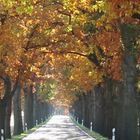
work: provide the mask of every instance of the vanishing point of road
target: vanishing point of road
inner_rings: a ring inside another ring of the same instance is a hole
[[[34,132],[28,135],[27,137],[23,138],[23,140],[95,140],[95,139],[91,137],[83,131],[72,122],[69,116],[60,115],[56,115],[52,117],[47,124],[44,125],[38,129]]]

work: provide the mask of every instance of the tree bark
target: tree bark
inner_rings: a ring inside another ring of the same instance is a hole
[[[10,139],[11,135],[10,128],[10,124],[11,108],[11,98],[12,100],[11,91],[11,81],[9,77],[7,76],[6,76],[2,78],[4,83],[4,88],[5,92],[4,90],[4,95],[3,99],[0,99],[0,128],[3,129],[4,129],[4,138],[9,137]]]
[[[135,51],[134,46],[135,48],[135,43],[136,39],[140,33],[140,28],[136,28],[132,26],[128,25],[121,25],[121,33],[122,39],[124,46],[124,51],[123,68],[122,66],[123,74],[123,92],[122,103],[121,118],[119,124],[120,122],[120,140],[125,140],[123,139],[130,140],[137,140],[137,113],[136,100],[135,96],[137,92],[136,86],[137,82],[137,78],[138,76],[136,68],[136,58]]]
[[[11,129],[10,124],[11,116],[12,102],[12,98],[8,100],[6,110],[5,123],[5,134],[6,138],[11,138]]]
[[[10,127],[10,123],[11,109],[12,96],[13,96],[17,86],[18,77],[13,87],[13,90],[11,84],[11,80],[9,76],[5,75],[6,76],[1,77],[3,76],[0,77],[3,81],[4,85],[4,95],[2,99],[0,99],[0,129],[4,129],[4,140],[5,138],[5,133],[7,137],[11,137]]]
[[[24,89],[24,95],[25,99],[24,102],[25,100],[24,107],[24,123],[27,123],[27,127],[28,129],[32,128],[34,123],[33,120],[33,97],[32,86],[28,86],[30,87],[26,87],[26,89]]]
[[[34,126],[36,123],[37,120],[38,122],[38,107],[37,98],[37,94],[34,95],[33,105],[34,103],[33,114]]]
[[[5,133],[5,122],[6,108],[6,102],[3,101],[5,100],[0,99],[0,130],[3,129]],[[4,136],[5,138],[5,135]]]
[[[21,113],[21,87],[19,83],[15,92],[15,95],[13,97],[13,106],[14,120],[14,133],[12,134],[17,135],[23,132],[22,116]]]
[[[81,102],[82,114],[81,113],[82,116],[81,117],[84,122],[85,118],[85,100],[84,99],[85,95],[81,95]]]

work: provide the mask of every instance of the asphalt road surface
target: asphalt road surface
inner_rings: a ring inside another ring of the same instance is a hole
[[[76,126],[71,120],[69,116],[60,115],[56,115],[52,117],[46,125],[44,125],[38,129],[34,132],[27,136],[28,137],[23,138],[23,140],[95,140],[95,139],[91,137],[83,131]]]

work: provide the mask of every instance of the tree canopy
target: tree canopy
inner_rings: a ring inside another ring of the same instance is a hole
[[[68,104],[75,100],[76,95],[89,90],[99,83],[102,84],[106,77],[116,80],[122,80],[122,63],[124,47],[121,36],[121,25],[128,24],[131,26],[137,26],[140,22],[140,4],[139,0],[64,0],[49,0],[45,1],[37,0],[0,0],[0,80],[0,85],[1,89],[0,96],[1,99],[5,97],[3,90],[4,82],[8,77],[12,82],[13,91],[16,83],[20,81],[24,86],[25,83],[32,84],[36,87],[38,82],[43,90],[47,93],[51,93],[50,100],[55,101],[59,104],[65,103]],[[133,52],[139,53],[139,38],[135,47],[131,48],[132,53]],[[138,61],[139,59],[139,55],[137,55]],[[44,90],[48,88],[48,92]],[[57,101],[59,97],[60,101]]]

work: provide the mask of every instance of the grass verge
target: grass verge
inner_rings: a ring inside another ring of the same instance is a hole
[[[97,140],[110,140],[108,138],[104,137],[98,133],[93,131],[91,132],[87,127],[80,125],[82,124],[77,123],[73,117],[71,117],[71,120],[80,128],[89,135]]]
[[[10,139],[6,139],[9,140],[22,140],[23,138],[37,130],[37,129],[48,122],[51,118],[52,117],[48,118],[45,122],[41,123],[34,127],[30,129],[26,132],[24,132],[19,135],[12,136],[12,138]]]

